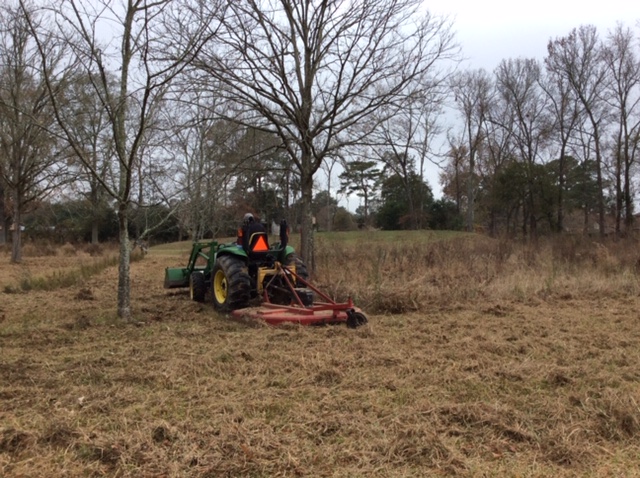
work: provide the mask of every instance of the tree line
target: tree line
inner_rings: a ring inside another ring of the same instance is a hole
[[[612,233],[620,236],[633,230],[640,140],[640,45],[636,32],[619,23],[602,38],[594,26],[581,26],[563,37],[549,40],[547,56],[542,61],[521,58],[503,60],[492,74],[482,69],[458,72],[451,79],[455,107],[464,123],[464,130],[449,134],[449,158],[441,177],[445,194],[454,200],[458,209],[465,211],[467,228],[479,223],[495,234],[502,232],[534,237],[541,231],[593,233],[602,236]]]
[[[449,19],[429,14],[418,0],[139,0],[82,2],[78,0],[12,0],[0,6],[0,242],[11,229],[12,260],[19,263],[25,213],[49,211],[30,223],[41,235],[84,212],[82,237],[97,241],[116,232],[120,248],[118,316],[130,318],[129,273],[131,238],[177,234],[195,239],[227,233],[242,211],[250,209],[269,220],[287,217],[301,232],[301,254],[313,271],[313,238],[316,227],[353,227],[347,223],[388,228],[459,227],[487,223],[495,233],[520,227],[526,234],[535,233],[545,221],[558,231],[573,210],[609,211],[612,200],[621,226],[631,227],[637,122],[637,43],[630,38],[625,50],[622,37],[632,34],[620,27],[595,49],[580,42],[596,30],[587,26],[551,43],[544,70],[535,60],[505,60],[492,77],[483,71],[459,71],[460,54]],[[427,163],[441,164],[445,197],[435,201],[424,173]],[[354,219],[335,205],[335,190],[362,198]],[[444,119],[452,104],[459,109],[464,127],[447,125]],[[436,143],[445,135],[450,143],[444,163]],[[602,51],[592,63],[580,56]],[[331,184],[333,171],[341,170],[338,185]],[[319,181],[325,172],[327,189]]]

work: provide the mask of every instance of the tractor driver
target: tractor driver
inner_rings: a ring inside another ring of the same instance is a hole
[[[257,232],[261,232],[266,233],[267,231],[265,226],[259,221],[257,221],[251,213],[246,213],[243,218],[243,222],[242,226],[238,230],[237,240],[237,244],[245,249],[247,252],[249,248],[249,241],[252,235]]]

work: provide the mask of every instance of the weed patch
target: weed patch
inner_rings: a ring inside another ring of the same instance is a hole
[[[118,264],[118,258],[113,256],[86,264],[81,264],[79,268],[66,271],[56,272],[44,277],[35,277],[27,276],[22,279],[20,283],[20,289],[26,292],[34,290],[45,291],[50,291],[62,288],[68,288],[83,283],[87,279],[102,272],[107,268]]]
[[[25,273],[19,283],[19,288],[8,284],[4,288],[5,293],[14,293],[19,290],[24,292],[35,291],[51,291],[63,288],[67,288],[84,284],[88,279],[101,273],[107,269],[118,265],[119,260],[118,256],[114,255],[105,256],[97,255],[97,259],[82,263],[77,268],[55,271],[45,276],[33,276],[29,270]],[[91,300],[91,293],[89,289],[85,288],[78,293],[77,298],[81,300]],[[130,259],[132,263],[143,259],[143,254],[139,253],[133,253]]]
[[[326,287],[334,297],[340,299],[350,296],[366,303],[374,311],[382,313],[403,313],[422,310],[434,303],[447,307],[457,303],[496,297],[507,300],[527,301],[580,295],[632,293],[639,292],[637,243],[630,239],[624,245],[614,242],[601,243],[573,238],[541,240],[536,244],[520,243],[499,239],[462,235],[443,241],[427,241],[421,237],[407,235],[405,240],[387,244],[376,242],[370,244],[339,242],[334,244],[320,241],[317,254],[318,272],[315,279]]]

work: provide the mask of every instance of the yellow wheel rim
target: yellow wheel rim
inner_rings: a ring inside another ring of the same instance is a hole
[[[216,301],[219,304],[223,304],[227,301],[228,289],[227,278],[222,270],[218,270],[214,276],[213,285],[213,289]]]

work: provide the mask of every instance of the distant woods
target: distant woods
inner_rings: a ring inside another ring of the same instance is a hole
[[[542,61],[521,58],[503,60],[492,74],[482,70],[456,72],[452,77],[453,104],[465,127],[449,134],[449,157],[441,177],[445,195],[455,201],[457,211],[466,211],[467,228],[479,225],[493,234],[506,233],[535,238],[539,233],[566,232],[599,235],[623,235],[633,230],[640,148],[640,45],[637,32],[618,24],[601,37],[594,26],[582,26],[561,37],[549,40],[547,56]]]

